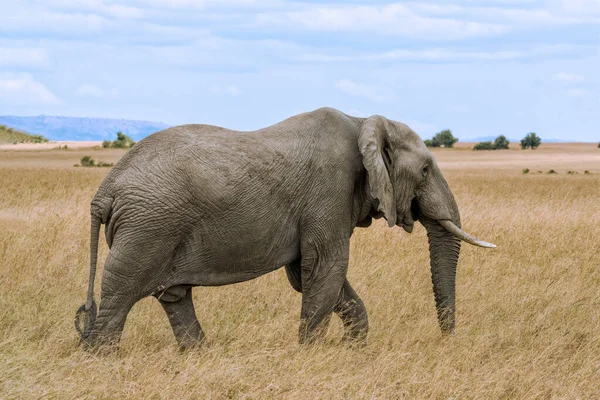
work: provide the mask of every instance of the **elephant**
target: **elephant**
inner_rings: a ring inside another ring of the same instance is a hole
[[[455,276],[461,241],[484,247],[496,247],[462,232],[459,212],[454,197],[433,156],[416,133],[405,124],[374,115],[367,118],[352,117],[332,108],[321,108],[288,118],[274,125],[254,131],[236,131],[209,125],[195,124],[176,126],[154,133],[135,144],[106,175],[91,202],[90,276],[86,303],[77,311],[75,324],[85,349],[118,344],[129,311],[138,300],[150,296],[157,298],[167,315],[179,347],[185,350],[202,343],[205,335],[197,319],[192,298],[192,288],[196,286],[220,286],[250,280],[283,267],[292,287],[302,295],[298,338],[300,343],[311,343],[322,336],[333,312],[341,318],[344,328],[343,341],[366,344],[368,317],[364,304],[347,279],[350,239],[354,229],[371,225],[372,219],[385,218],[389,227],[399,226],[410,234],[417,220],[427,229],[434,295],[439,325],[443,333],[452,333],[455,326]],[[103,223],[109,251],[104,267],[99,311],[93,298],[100,227]]]

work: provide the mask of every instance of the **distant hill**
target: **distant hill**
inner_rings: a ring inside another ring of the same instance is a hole
[[[32,135],[26,132],[21,131],[4,125],[0,125],[0,144],[13,143],[40,143],[49,141],[48,139],[40,135]]]
[[[41,135],[56,141],[70,140],[91,141],[114,140],[116,132],[120,131],[137,141],[155,132],[171,126],[160,122],[140,121],[119,119],[97,118],[87,118],[52,116],[41,115],[41,116],[26,117],[12,116],[0,116],[0,124],[19,130]]]

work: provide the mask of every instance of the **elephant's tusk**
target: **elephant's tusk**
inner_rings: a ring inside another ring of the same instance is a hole
[[[448,220],[437,220],[446,230],[462,240],[470,244],[486,248],[495,248],[498,247],[494,244],[479,240],[475,238],[458,228],[455,224]]]

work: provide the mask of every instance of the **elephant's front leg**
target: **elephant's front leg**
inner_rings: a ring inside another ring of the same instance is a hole
[[[348,264],[349,238],[343,240],[329,241],[322,243],[315,243],[311,241],[302,244],[301,276],[302,298],[302,305],[299,338],[300,343],[311,343],[316,339],[323,336],[326,330],[331,314],[338,303],[344,282],[345,282]]]
[[[342,341],[360,344],[362,345],[366,344],[366,340],[368,329],[368,317],[366,309],[362,300],[354,290],[346,278],[345,279],[336,304],[333,310],[342,320],[345,330]],[[300,258],[291,263],[285,267],[287,277],[292,287],[297,291],[302,293],[302,288]]]
[[[347,280],[345,280],[337,303],[334,310],[342,320],[345,330],[342,341],[361,345],[365,345],[368,331],[368,318],[366,309],[363,302],[351,286]]]

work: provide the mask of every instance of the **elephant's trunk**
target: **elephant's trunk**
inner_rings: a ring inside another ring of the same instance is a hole
[[[461,240],[446,229],[437,221],[422,216],[421,221],[426,228],[428,236],[430,253],[430,261],[434,294],[439,324],[443,333],[452,333],[455,325],[455,293],[456,269],[460,250]]]
[[[430,250],[430,261],[433,286],[439,323],[443,333],[452,333],[455,325],[455,293],[456,269],[460,250],[461,240],[477,246],[493,248],[494,244],[482,241],[461,230],[460,215],[453,195],[439,169],[434,167],[428,185],[422,188],[411,206],[411,213],[418,218],[427,230]]]

